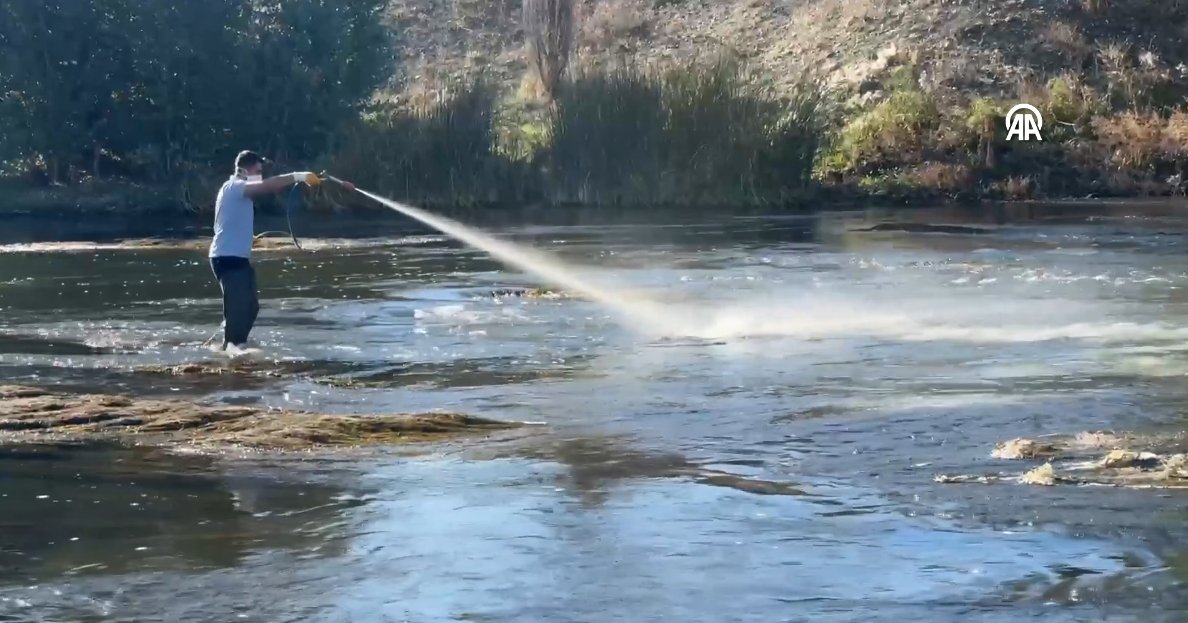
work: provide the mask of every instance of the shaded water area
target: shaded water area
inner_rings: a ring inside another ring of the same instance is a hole
[[[582,265],[596,278],[668,304],[676,324],[702,323],[695,337],[642,337],[587,300],[489,297],[491,290],[542,285],[472,250],[423,231],[367,231],[373,237],[256,257],[263,308],[253,337],[282,374],[186,376],[161,374],[162,367],[210,359],[201,344],[219,325],[219,295],[201,250],[0,251],[0,366],[4,382],[337,413],[441,411],[548,424],[499,436],[331,455],[193,455],[141,447],[67,444],[0,447],[0,621],[1005,621],[1179,621],[1188,616],[1188,491],[1097,487],[939,484],[935,475],[1017,469],[989,452],[1003,438],[1108,429],[1161,434],[1182,429],[1188,396],[1188,220],[1179,206],[1123,206],[922,211],[894,217],[985,227],[963,233],[853,231],[881,222],[877,212],[774,218],[726,218],[659,225],[578,225],[505,228],[500,233]]]

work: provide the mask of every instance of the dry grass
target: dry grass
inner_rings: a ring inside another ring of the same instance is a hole
[[[905,171],[901,177],[902,182],[926,191],[936,191],[948,194],[964,191],[969,189],[975,184],[976,178],[969,166],[962,164],[935,162],[927,162]]]
[[[1041,35],[1041,42],[1058,52],[1072,65],[1078,67],[1083,66],[1092,53],[1092,48],[1085,36],[1078,27],[1068,21],[1058,20],[1051,23]]]
[[[1161,173],[1172,167],[1176,167],[1188,154],[1188,113],[1178,110],[1166,119],[1153,112],[1143,113],[1127,113],[1116,116],[1096,119],[1093,124],[1099,156],[1107,167],[1116,170],[1128,170],[1150,173]]]
[[[652,24],[648,6],[641,0],[601,0],[593,5],[592,9],[582,22],[580,40],[583,46],[597,50],[611,50],[631,39],[645,38],[649,35]]]
[[[1039,107],[1044,117],[1044,137],[1048,136],[1054,132],[1058,134],[1076,133],[1084,129],[1092,118],[1108,114],[1108,98],[1090,87],[1080,75],[1069,72],[1065,72],[1045,82],[1033,78],[1025,80],[1018,85],[1016,92],[1018,101],[1032,104]]]
[[[1008,199],[1013,200],[1022,200],[1031,198],[1035,195],[1036,187],[1034,180],[1030,177],[1010,176],[1001,185],[1002,194]]]
[[[932,89],[967,85],[976,83],[979,77],[980,64],[966,54],[960,53],[949,53],[933,59],[928,76],[928,82],[927,87]]]

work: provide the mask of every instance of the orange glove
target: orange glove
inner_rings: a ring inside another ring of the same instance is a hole
[[[314,172],[295,172],[290,174],[294,183],[305,183],[311,187],[320,184],[321,180]]]

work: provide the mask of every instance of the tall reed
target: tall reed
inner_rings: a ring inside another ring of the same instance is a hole
[[[550,197],[562,201],[617,203],[764,204],[781,202],[807,187],[824,126],[821,91],[806,82],[789,97],[779,98],[746,82],[739,66],[727,60],[654,74],[622,67],[580,74],[563,89],[553,116],[550,143],[546,146],[549,168],[545,175]]]
[[[350,175],[361,185],[412,203],[441,206],[515,204],[540,200],[554,204],[643,206],[658,205],[740,206],[780,204],[806,190],[825,129],[821,91],[807,82],[783,99],[746,81],[738,65],[726,61],[653,74],[628,67],[579,72],[567,81],[547,116],[545,134],[529,156],[519,153],[524,145],[502,145],[496,122],[497,90],[485,82],[468,83],[426,105],[411,109],[379,107],[349,129],[347,140],[338,146],[330,167]]]
[[[333,168],[353,177],[360,185],[403,200],[439,206],[484,204],[508,201],[523,194],[531,174],[516,163],[499,155],[496,149],[495,111],[497,91],[489,82],[477,81],[441,91],[432,102],[407,108],[379,106],[348,130],[349,139],[343,142],[332,158]]]

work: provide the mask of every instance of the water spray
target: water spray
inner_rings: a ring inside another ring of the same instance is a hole
[[[501,240],[444,217],[433,214],[421,209],[394,201],[356,187],[351,183],[323,172],[323,178],[339,184],[349,191],[358,193],[376,202],[490,254],[497,259],[520,269],[566,290],[578,293],[612,310],[623,319],[629,321],[637,328],[652,333],[662,333],[671,328],[674,319],[672,311],[649,301],[628,301],[620,294],[616,294],[576,274],[561,261],[546,254]]]

